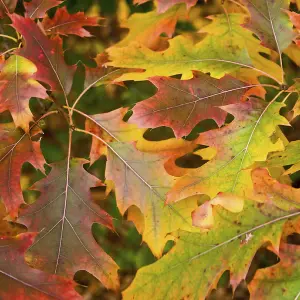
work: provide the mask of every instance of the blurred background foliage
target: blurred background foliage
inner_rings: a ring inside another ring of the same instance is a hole
[[[63,38],[64,43],[65,59],[68,64],[74,64],[78,66],[69,98],[72,103],[83,90],[84,66],[95,67],[95,62],[93,58],[121,40],[127,35],[129,29],[123,27],[124,22],[134,13],[143,13],[151,11],[156,8],[151,1],[139,6],[134,5],[131,0],[65,0],[62,4],[67,6],[69,13],[74,13],[82,11],[91,16],[101,16],[100,27],[88,28],[94,37],[88,38],[82,38],[71,35]],[[109,193],[105,187],[97,187],[92,190],[94,200],[114,218],[115,232],[110,231],[106,228],[98,224],[94,224],[92,230],[95,239],[120,267],[121,290],[125,289],[130,284],[139,268],[152,263],[156,260],[133,224],[120,215],[116,205],[116,200],[113,192]],[[123,86],[115,85],[101,86],[90,89],[84,96],[77,108],[87,114],[95,114],[109,112],[120,107],[132,108],[134,104],[151,96],[156,92],[156,88],[148,81],[141,82],[126,82]],[[67,149],[68,127],[62,114],[51,116],[38,125],[45,131],[41,141],[42,150],[48,163],[65,159]],[[222,5],[224,0],[199,0],[196,6],[191,9],[188,18],[181,18],[177,23],[175,35],[181,34],[188,36],[196,42],[204,35],[198,32],[202,27],[210,22],[205,16],[224,12]],[[75,274],[75,279],[78,283],[78,289],[86,299],[121,299],[121,295],[107,290],[92,276],[83,270]],[[21,182],[26,202],[30,203],[36,200],[39,194],[29,189],[32,184],[44,176],[41,172],[37,171],[29,164],[24,164],[22,171],[22,178]],[[261,249],[254,259],[246,281],[251,280],[257,268],[269,266],[279,261],[275,254],[265,249]],[[75,131],[73,142],[73,156],[88,158],[91,144],[91,137]],[[212,292],[208,299],[231,299],[233,295],[229,283],[229,273],[225,272],[219,281],[218,288]],[[164,127],[145,131],[144,138],[148,140],[164,140],[174,137],[172,129]],[[104,182],[106,157],[102,156],[92,165],[86,165],[86,169]],[[53,106],[54,102],[32,98],[30,102],[31,109],[37,117],[42,114]],[[283,55],[284,64],[288,70],[288,83],[292,84],[292,78],[300,77],[299,67],[288,56]],[[177,165],[188,168],[197,167],[205,162],[199,161],[199,156],[190,154],[176,160]],[[6,221],[0,221],[0,234],[13,235],[26,230],[26,228]],[[191,140],[196,138],[199,133],[216,127],[214,120],[206,120],[198,124],[186,139]],[[286,137],[290,140],[294,140],[299,137],[300,122],[299,117],[290,128],[283,128]],[[235,290],[234,299],[248,299],[249,295],[245,281]],[[0,53],[15,46],[10,40],[0,38]],[[14,30],[9,26],[1,25],[9,23],[6,18],[0,26],[0,33],[15,35]],[[76,126],[84,128],[84,118],[76,114]],[[300,172],[293,175],[292,182],[295,187],[299,187]],[[7,113],[2,113],[0,117],[0,122],[6,122],[12,117]],[[23,3],[18,1],[17,13],[24,14]],[[0,202],[0,219],[5,216],[5,208]],[[296,99],[291,96],[288,104],[291,108]],[[172,246],[171,242],[165,246],[165,254]],[[49,15],[54,16],[55,8],[48,11]],[[285,109],[284,114],[288,117],[289,109]],[[267,97],[273,98],[271,89]],[[236,1],[227,1],[229,6]],[[267,79],[261,78],[262,83]]]

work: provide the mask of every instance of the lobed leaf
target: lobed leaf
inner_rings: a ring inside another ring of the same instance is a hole
[[[36,236],[36,233],[24,233],[11,238],[5,237],[0,237],[0,279],[1,283],[0,296],[3,299],[41,300],[59,299],[63,300],[72,299],[76,300],[83,298],[74,290],[75,282],[55,275],[51,275],[41,271],[29,267],[24,260],[25,251],[31,246]]]
[[[40,148],[40,143],[32,141],[30,135],[22,132],[20,129],[16,128],[13,123],[0,124],[0,175],[1,179],[0,184],[0,195],[6,207],[7,211],[13,218],[17,216],[19,206],[24,203],[20,182],[22,165],[26,162],[30,163],[36,168],[38,168],[43,171],[45,161]]]
[[[213,229],[199,233],[191,233],[181,230],[171,236],[175,241],[175,246],[165,256],[155,263],[139,270],[135,279],[128,289],[123,293],[124,299],[176,299],[183,298],[204,299],[212,289],[216,287],[218,280],[226,270],[230,270],[230,281],[234,290],[241,281],[245,278],[256,251],[267,242],[271,243],[274,249],[278,249],[284,221],[273,222],[282,216],[282,211],[269,205],[247,201],[244,210],[238,214],[229,212],[218,206],[214,207],[213,211],[215,222]]]
[[[243,0],[243,2],[248,8],[251,15],[251,19],[245,26],[254,32],[261,40],[263,45],[271,49],[277,51],[280,55],[284,49],[287,48],[292,41],[294,36],[292,28],[292,24],[287,16],[283,10],[289,8],[290,0]]]
[[[115,182],[117,205],[122,215],[129,207],[134,205],[139,208],[144,216],[144,223],[143,240],[148,244],[153,253],[157,256],[161,256],[164,247],[167,240],[166,235],[180,228],[191,231],[195,230],[191,224],[191,212],[197,207],[197,198],[189,199],[173,205],[165,205],[164,201],[166,193],[172,185],[175,178],[167,174],[164,168],[164,164],[165,158],[160,154],[152,154],[140,152],[132,145],[119,142],[109,143],[107,167],[106,168],[106,178]]]
[[[38,68],[30,61],[20,56],[14,55],[7,59],[1,70],[0,75],[0,112],[7,110],[9,110],[14,120],[16,127],[22,127],[27,133],[29,129],[29,123],[34,120],[29,107],[29,101],[31,97],[46,98],[47,96],[46,89],[35,80],[33,80]]]
[[[85,29],[82,27],[89,26],[99,26],[98,22],[100,18],[96,16],[97,17],[90,17],[86,16],[83,12],[79,12],[75,14],[70,15],[65,6],[57,9],[55,14],[53,18],[46,16],[43,20],[42,25],[47,34],[51,34],[70,35],[70,34],[77,35],[81,37],[91,37],[92,35]]]
[[[55,39],[50,40],[45,36],[35,22],[29,18],[24,18],[18,15],[14,14],[10,16],[12,20],[14,28],[22,34],[25,40],[25,46],[17,53],[31,61],[36,65],[37,72],[34,78],[45,83],[49,84],[49,85],[53,91],[62,91],[66,95],[70,90],[73,80],[73,75],[75,71],[74,66],[68,66],[64,61],[62,49],[62,40],[58,37],[53,38]]]
[[[29,253],[35,258],[36,266],[50,273],[63,275],[69,278],[73,278],[75,272],[79,270],[86,270],[99,279],[105,287],[113,289],[118,289],[118,283],[117,266],[111,258],[101,249],[92,236],[91,227],[96,222],[101,224],[111,229],[113,228],[112,219],[106,212],[101,209],[91,200],[90,189],[98,183],[98,179],[85,171],[82,165],[87,162],[82,159],[71,159],[51,164],[52,168],[50,173],[47,177],[36,183],[33,187],[41,192],[40,198],[33,204],[27,207],[20,215],[18,222],[24,224],[31,232],[39,232],[36,240],[30,248]]]
[[[119,78],[120,81],[125,80],[144,80],[150,77],[157,76],[170,76],[178,74],[182,74],[184,79],[189,79],[193,77],[192,70],[197,70],[205,73],[209,72],[212,77],[220,78],[229,73],[235,72],[241,68],[251,68],[259,71],[261,75],[265,75],[279,81],[281,72],[279,66],[262,56],[261,53],[270,54],[270,50],[260,45],[259,41],[251,33],[240,26],[244,22],[245,16],[238,14],[229,14],[228,16],[218,15],[211,17],[213,22],[204,27],[201,32],[207,33],[206,37],[198,43],[194,45],[190,39],[182,36],[178,36],[169,40],[170,47],[166,50],[161,52],[154,52],[137,42],[132,42],[129,46],[121,48],[111,48],[107,50],[112,61],[108,65],[125,68],[137,68],[144,69],[144,72],[132,74],[132,73],[125,74]]]
[[[268,103],[258,99],[251,99],[250,101],[236,104],[233,104],[221,107],[226,111],[235,117],[234,121],[228,125],[216,130],[212,130],[202,133],[197,140],[198,143],[212,147],[217,150],[216,156],[211,160],[201,167],[192,171],[183,177],[179,178],[172,190],[168,194],[168,202],[172,201],[176,201],[195,194],[206,194],[213,198],[220,192],[222,192],[244,196],[247,191],[252,190],[250,170],[247,168],[257,161],[265,161],[270,152],[283,150],[284,148],[282,141],[278,139],[274,144],[270,137],[274,134],[278,125],[289,125],[288,121],[283,117],[279,115],[279,111],[284,104],[272,101]]]
[[[146,100],[137,103],[133,109],[133,116],[130,118],[129,123],[134,123],[141,127],[152,127],[167,126],[172,128],[177,138],[188,135],[197,123],[205,119],[214,119],[219,127],[224,123],[227,113],[218,107],[220,106],[235,103],[240,101],[245,93],[253,85],[248,85],[229,76],[225,76],[219,80],[214,79],[207,75],[200,73],[195,78],[188,80],[181,80],[165,77],[154,77],[149,80],[157,87],[158,91],[154,96]]]
[[[299,262],[300,254],[298,245],[294,245],[283,243],[281,243],[280,248],[280,262],[273,266],[263,269],[258,269],[253,279],[249,285],[250,294],[253,299],[274,299],[279,298],[284,300],[287,299],[297,299],[299,296],[299,283],[300,278],[299,273]]]

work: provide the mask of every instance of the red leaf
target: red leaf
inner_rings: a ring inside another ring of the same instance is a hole
[[[5,63],[0,74],[0,113],[6,110],[10,111],[14,120],[16,127],[22,127],[27,132],[29,128],[29,124],[33,119],[29,106],[29,101],[31,97],[45,98],[48,96],[45,88],[36,81],[33,78],[37,70],[33,63],[22,57],[15,55],[9,58]]]
[[[52,0],[33,0],[30,2],[24,2],[24,6],[26,10],[26,12],[25,16],[33,19],[38,18],[44,18],[47,10],[56,6],[57,6],[62,3],[62,1]]]
[[[0,179],[1,177],[0,186],[0,194],[8,211],[12,217],[16,217],[18,213],[18,209],[21,204],[24,203],[20,182],[21,170],[22,166],[25,162],[29,162],[36,168],[43,170],[43,166],[45,162],[39,146],[39,142],[33,142],[28,135],[23,133],[18,129],[17,130],[12,122],[8,124],[0,124]]]
[[[129,123],[135,123],[144,128],[151,127],[168,126],[172,128],[177,138],[188,135],[197,123],[202,120],[212,118],[220,126],[224,123],[227,113],[218,107],[227,104],[231,104],[240,101],[244,93],[251,87],[244,84],[244,83],[229,76],[226,76],[218,80],[204,74],[199,74],[199,77],[188,80],[182,80],[166,77],[154,77],[149,80],[158,88],[158,92],[152,97],[146,100],[139,102],[133,109],[134,115],[130,118]]]
[[[67,35],[72,34],[77,35],[81,37],[90,37],[92,36],[88,31],[83,28],[83,26],[99,26],[98,22],[100,18],[96,16],[97,17],[87,17],[83,12],[79,12],[75,14],[70,15],[68,12],[66,7],[62,7],[57,9],[56,13],[52,19],[47,16],[43,21],[42,24],[47,34],[56,34]]]
[[[29,300],[72,299],[83,299],[74,289],[75,285],[73,281],[55,275],[51,275],[36,269],[30,268],[26,263],[24,259],[25,252],[32,244],[37,233],[24,233],[12,238],[6,237],[0,237],[0,280],[1,284],[0,291],[0,298],[7,300]]]
[[[75,67],[66,65],[63,57],[62,46],[62,40],[58,37],[53,38],[55,39],[50,40],[45,36],[35,22],[28,18],[24,18],[18,15],[14,14],[10,16],[12,20],[14,28],[22,34],[25,40],[25,47],[20,50],[18,54],[32,61],[37,66],[37,72],[35,78],[48,84],[51,86],[52,90],[59,91],[63,91],[66,95],[71,88]]]
[[[91,200],[90,188],[95,186],[99,181],[98,179],[87,172],[82,166],[88,161],[81,159],[72,159],[68,164],[67,160],[51,164],[52,169],[49,175],[37,183],[33,188],[37,188],[41,193],[40,198],[33,204],[27,207],[20,215],[18,222],[23,224],[27,227],[29,231],[40,232],[35,242],[30,249],[30,254],[35,257],[39,267],[48,272],[73,278],[75,272],[82,270],[86,270],[100,280],[107,288],[118,289],[118,283],[117,266],[113,260],[102,250],[96,242],[92,234],[91,229],[93,223],[99,223],[111,229],[113,228],[111,217]]]

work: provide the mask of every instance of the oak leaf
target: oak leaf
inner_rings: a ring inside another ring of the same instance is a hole
[[[253,36],[251,31],[246,30],[240,26],[245,21],[245,16],[240,14],[228,14],[228,16],[218,15],[211,17],[212,22],[200,31],[207,34],[201,41],[195,44],[189,39],[183,36],[177,36],[169,41],[170,46],[166,51],[154,52],[137,42],[133,42],[128,46],[121,48],[114,47],[107,50],[112,61],[106,65],[125,68],[135,68],[144,69],[144,72],[123,74],[118,80],[142,80],[156,76],[170,76],[182,73],[183,79],[189,79],[193,77],[193,70],[197,70],[205,73],[209,72],[212,77],[220,78],[229,73],[235,72],[241,68],[249,68],[259,72],[262,75],[268,76],[280,82],[281,69],[277,64],[262,56],[261,54],[270,55],[270,50],[262,46],[259,41]],[[268,69],[268,73],[264,72]]]
[[[1,179],[0,184],[0,196],[2,197],[8,213],[14,218],[18,215],[18,209],[20,205],[24,203],[20,182],[22,165],[26,162],[31,163],[34,167],[43,171],[45,161],[41,151],[39,142],[32,141],[30,136],[19,129],[15,127],[13,123],[0,124],[0,175]]]
[[[48,10],[61,4],[62,2],[63,1],[53,0],[32,0],[29,2],[24,2],[24,6],[26,11],[25,16],[31,18],[31,19],[40,18],[44,18]]]
[[[287,16],[283,10],[289,8],[290,0],[243,0],[243,2],[248,8],[251,16],[251,20],[245,24],[245,27],[253,31],[261,40],[263,45],[271,49],[277,51],[280,55],[283,50],[289,46],[293,39],[294,35],[292,28],[292,24]]]
[[[45,88],[34,79],[34,75],[36,74],[37,70],[36,66],[30,61],[20,56],[14,55],[8,59],[2,67],[0,74],[0,112],[7,110],[9,110],[14,120],[16,127],[22,127],[27,133],[29,129],[29,124],[33,119],[33,117],[29,107],[29,101],[31,97],[45,98],[48,97]]]
[[[266,268],[257,270],[255,275],[253,279],[248,286],[250,291],[250,294],[253,299],[274,299],[278,298],[285,300],[292,299],[296,299],[299,295],[299,290],[300,278],[299,270],[300,248],[298,245],[294,245],[285,243],[281,243],[279,253],[280,261],[273,266]]]
[[[79,12],[75,14],[69,14],[65,6],[57,9],[55,14],[53,18],[46,16],[43,20],[42,25],[44,29],[47,34],[54,34],[67,35],[71,34],[80,36],[81,37],[91,37],[92,35],[85,29],[82,27],[89,26],[99,26],[98,22],[100,18],[96,16],[94,17],[90,17],[86,16],[83,12]]]
[[[219,80],[201,73],[194,78],[189,80],[181,80],[165,77],[154,77],[149,79],[158,89],[157,93],[152,97],[136,104],[133,110],[133,116],[130,118],[129,123],[134,123],[141,127],[151,127],[167,126],[172,128],[177,138],[188,135],[197,123],[205,119],[214,119],[219,126],[223,125],[227,114],[226,112],[218,107],[223,105],[235,103],[240,101],[245,93],[253,85],[248,85],[227,75]]]
[[[88,116],[91,118],[86,120],[86,130],[95,134],[103,139],[107,142],[120,141],[125,142],[130,141],[134,141],[140,139],[144,131],[133,124],[129,124],[123,121],[123,117],[124,117],[128,110],[129,109],[123,108],[119,108],[119,109],[106,113]],[[95,162],[100,156],[106,154],[106,145],[95,137],[93,137],[90,155],[90,159],[91,163]]]
[[[187,199],[173,205],[165,205],[164,201],[166,193],[172,185],[175,178],[167,174],[164,168],[165,157],[160,154],[151,154],[138,151],[133,145],[119,142],[109,143],[108,158],[106,169],[106,178],[114,182],[116,191],[117,205],[122,215],[129,207],[134,205],[139,208],[144,216],[144,223],[143,240],[148,244],[154,255],[161,256],[164,247],[167,240],[165,235],[180,228],[184,230],[194,231],[191,221],[191,212],[197,207],[197,198]]]
[[[146,13],[137,13],[132,15],[127,21],[122,24],[122,27],[128,28],[129,32],[126,37],[112,47],[124,47],[128,45],[133,41],[139,42],[145,46],[153,50],[160,50],[167,47],[167,42],[165,38],[161,37],[161,33],[165,33],[170,39],[175,31],[175,27],[178,19],[186,16],[186,10],[181,6],[176,6],[164,13],[159,15],[154,11]]]
[[[82,159],[71,159],[51,164],[52,170],[48,176],[35,184],[32,188],[41,191],[41,196],[37,201],[22,211],[17,221],[27,227],[29,231],[39,232],[37,238],[31,247],[29,253],[36,261],[36,267],[40,268],[50,273],[62,275],[72,279],[74,274],[79,270],[86,270],[99,279],[105,287],[113,289],[118,289],[118,283],[117,266],[114,262],[98,245],[93,237],[91,230],[93,223],[99,223],[111,229],[113,228],[112,219],[108,214],[97,206],[91,199],[90,188],[95,186],[99,180],[95,177],[91,175],[83,168],[83,164],[88,162]]]
[[[32,244],[36,236],[36,233],[25,233],[17,235],[16,237],[0,237],[0,282],[1,280],[0,297],[3,299],[42,300],[60,299],[62,300],[73,299],[78,300],[83,298],[73,289],[76,285],[74,281],[58,276],[49,274],[30,267],[26,264],[24,257],[25,252]]]
[[[254,98],[249,101],[221,107],[226,111],[235,117],[234,121],[228,125],[216,130],[212,130],[202,133],[196,141],[200,144],[209,146],[215,148],[217,152],[216,156],[211,160],[199,168],[178,179],[175,185],[168,194],[168,202],[179,200],[192,195],[199,194],[206,194],[213,198],[220,192],[233,194],[244,196],[246,192],[252,190],[251,175],[251,170],[247,169],[257,161],[265,161],[270,152],[279,151],[284,149],[283,142],[278,139],[275,143],[271,139],[278,125],[288,125],[289,123],[284,117],[280,116],[279,111],[284,104],[276,102],[267,102]]]
[[[256,203],[252,201],[247,201],[242,212],[234,213],[228,211],[219,206],[213,207],[213,213],[215,220],[215,225],[211,230],[198,233],[193,233],[179,230],[168,238],[175,240],[175,246],[163,257],[157,262],[139,270],[133,282],[123,294],[124,299],[155,299],[159,300],[166,299],[183,299],[187,298],[198,299],[204,299],[217,284],[224,271],[230,270],[230,282],[234,291],[239,283],[245,278],[256,251],[267,242],[271,243],[274,250],[278,251],[284,220],[279,220],[284,215],[282,211],[269,205]]]
[[[37,72],[34,78],[45,83],[49,84],[52,90],[57,91],[61,91],[66,95],[70,90],[73,80],[73,75],[76,67],[67,65],[64,60],[62,48],[62,41],[58,36],[51,40],[46,37],[34,21],[29,18],[25,18],[18,15],[14,14],[10,16],[12,20],[14,28],[23,35],[25,42],[25,46],[17,53],[31,61],[37,66]]]

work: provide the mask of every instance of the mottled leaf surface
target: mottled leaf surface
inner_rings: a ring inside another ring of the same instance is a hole
[[[21,127],[27,132],[29,128],[29,124],[33,119],[33,117],[29,107],[29,101],[31,97],[45,98],[48,97],[46,90],[41,84],[34,80],[34,76],[37,70],[34,64],[30,61],[20,56],[12,55],[5,63],[0,72],[0,112],[7,110],[9,110],[17,127]]]
[[[53,274],[57,274],[73,278],[74,273],[80,270],[86,270],[96,277],[108,288],[117,289],[118,287],[117,266],[111,258],[101,249],[92,236],[91,227],[93,223],[99,223],[112,229],[112,219],[106,212],[101,209],[91,200],[90,189],[98,183],[98,179],[85,171],[82,165],[87,161],[80,159],[72,159],[68,165],[68,161],[63,161],[51,164],[52,169],[49,175],[37,183],[33,188],[39,190],[41,194],[40,198],[33,204],[27,207],[20,215],[18,222],[23,224],[27,227],[29,231],[40,232],[31,248],[29,254],[36,258],[37,265],[35,266]]]
[[[260,41],[253,36],[251,31],[246,30],[240,26],[245,21],[245,16],[240,14],[229,14],[228,16],[218,15],[211,17],[212,21],[210,24],[202,28],[200,32],[207,33],[204,39],[196,44],[186,37],[182,36],[177,36],[169,41],[170,46],[167,50],[159,52],[154,52],[137,42],[132,42],[129,46],[120,48],[111,48],[107,50],[112,61],[107,65],[126,68],[137,68],[144,69],[144,72],[132,74],[131,73],[121,76],[120,80],[143,80],[155,76],[171,76],[177,74],[182,74],[184,79],[189,79],[193,77],[192,70],[197,70],[205,73],[209,72],[212,77],[220,78],[229,73],[235,72],[241,68],[250,68],[254,67],[262,71],[261,75],[267,75],[280,80],[281,71],[278,65],[263,57],[260,53],[270,54],[270,50],[260,45]]]
[[[293,299],[297,299],[299,296],[300,274],[299,271],[300,251],[300,247],[297,245],[282,243],[280,246],[280,250],[279,254],[280,258],[280,262],[279,262],[273,266],[266,268],[257,270],[254,278],[251,282],[249,286],[250,294],[253,299],[260,299],[264,300],[271,299],[276,299],[276,298],[284,300]]]
[[[189,80],[181,80],[165,77],[154,77],[149,80],[157,87],[158,91],[154,96],[135,105],[133,109],[133,115],[130,119],[129,123],[134,123],[141,127],[151,127],[168,126],[172,128],[177,138],[188,135],[197,123],[205,119],[214,119],[219,127],[224,123],[227,113],[218,107],[223,105],[235,103],[240,101],[247,90],[252,87],[227,75],[219,80],[204,74],[198,74],[197,77]]]
[[[246,203],[243,212],[236,214],[232,213],[218,206],[214,208],[215,226],[211,230],[198,233],[191,233],[184,231],[179,231],[172,235],[176,245],[165,256],[155,263],[139,270],[135,279],[128,289],[123,293],[124,299],[180,299],[184,298],[199,299],[205,299],[210,290],[215,288],[220,277],[225,270],[230,270],[230,281],[234,290],[243,278],[245,279],[248,269],[257,250],[266,242],[271,242],[274,248],[278,250],[282,227],[284,222],[282,221],[254,230],[256,227],[282,215],[281,211],[273,207],[265,205],[258,207],[257,203],[251,201]],[[253,229],[253,235],[246,244],[244,241],[247,236],[243,233]],[[269,211],[269,217],[265,212]]]
[[[14,28],[22,34],[25,40],[25,47],[18,52],[19,55],[23,56],[33,62],[37,68],[36,79],[44,82],[50,85],[51,89],[57,91],[62,91],[66,94],[68,93],[71,87],[73,79],[73,75],[75,70],[73,66],[69,66],[65,63],[62,50],[62,41],[58,36],[51,40],[46,37],[34,21],[29,18],[24,18],[15,14],[10,16],[12,20]]]
[[[202,133],[197,140],[198,143],[212,147],[216,149],[217,153],[215,157],[201,167],[192,171],[178,180],[173,188],[168,194],[168,201],[178,200],[196,194],[206,194],[213,198],[220,192],[232,193],[243,196],[248,191],[252,189],[251,176],[251,170],[247,168],[257,161],[265,161],[269,152],[278,151],[285,149],[281,140],[274,141],[270,140],[278,125],[288,125],[287,119],[279,115],[279,111],[284,104],[276,102],[267,102],[257,99],[251,99],[250,101],[229,105],[221,107],[226,111],[235,117],[234,121],[228,125],[216,130],[212,130]]]
[[[251,15],[251,19],[246,25],[246,27],[253,31],[261,40],[264,46],[265,46],[280,53],[286,48],[287,48],[292,41],[294,35],[292,29],[292,24],[286,14],[283,10],[289,8],[290,0],[243,0],[243,2],[248,8]]]
[[[24,255],[26,250],[32,245],[36,236],[36,233],[24,233],[11,238],[5,237],[0,237],[0,278],[1,284],[0,295],[1,299],[43,300],[58,299],[64,300],[71,299],[83,299],[74,289],[76,283],[71,280],[58,276],[49,274],[33,268],[29,267],[25,261]]]
[[[143,238],[156,256],[161,256],[164,247],[167,240],[165,235],[180,228],[187,230],[194,230],[191,225],[191,212],[196,208],[197,204],[196,199],[188,199],[174,205],[165,205],[165,195],[171,186],[175,178],[167,174],[164,168],[164,164],[165,158],[158,154],[152,154],[140,152],[132,145],[119,142],[109,144],[108,158],[106,170],[106,178],[114,181],[115,185],[118,208],[123,215],[130,206],[134,205],[138,207],[144,216],[145,228],[144,226]]]
[[[44,167],[43,166],[45,162],[44,158],[40,149],[40,143],[32,141],[30,136],[19,129],[15,127],[13,123],[7,123],[3,124],[0,124],[0,179],[1,177],[0,186],[0,195],[6,207],[7,211],[12,217],[16,217],[18,214],[18,208],[24,202],[20,183],[21,171],[22,165],[26,162],[31,163],[34,167],[43,171]]]

